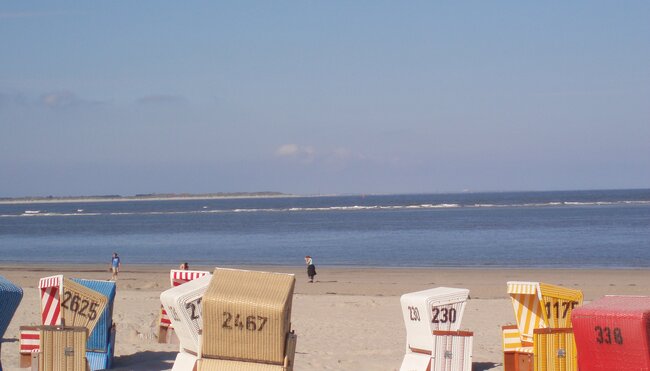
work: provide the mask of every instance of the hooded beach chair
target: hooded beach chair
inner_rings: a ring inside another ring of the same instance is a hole
[[[101,281],[65,279],[62,275],[56,275],[39,279],[39,287],[41,302],[41,318],[42,326],[48,326],[48,331],[57,331],[73,327],[77,328],[82,327],[87,330],[86,339],[92,333],[98,323],[104,318],[103,323],[107,322],[105,311],[109,303],[109,298],[102,293],[88,287],[83,284],[101,287],[109,291],[110,283]],[[33,328],[25,326],[21,330],[21,340],[33,340]],[[28,367],[31,362],[31,354],[24,352],[21,347],[21,365]],[[43,357],[43,341],[41,337],[38,350],[32,348],[32,352],[40,352]],[[96,335],[90,343],[93,347],[97,344],[100,335]],[[103,355],[96,357],[90,356],[96,364],[102,363],[95,358],[108,358]],[[56,341],[53,346],[61,346],[62,342]],[[50,354],[57,354],[58,350],[49,350]],[[110,299],[111,305],[114,298],[114,292]],[[43,331],[39,331],[39,337],[43,335]],[[112,307],[109,313],[112,317]],[[105,331],[99,330],[99,334]]]
[[[102,295],[107,298],[107,304],[99,316],[99,320],[93,330],[89,333],[87,345],[86,356],[91,371],[107,369],[111,368],[114,354],[115,344],[115,326],[112,320],[114,302],[116,294],[116,283],[112,281],[106,281],[79,279],[72,278],[73,281]]]
[[[193,280],[209,274],[207,271],[185,270],[178,270],[174,269],[170,271],[170,287],[173,288]],[[163,306],[161,304],[159,320],[158,343],[170,343],[175,334],[174,333],[174,329],[167,313]]]
[[[1,276],[0,275],[0,339],[2,339],[23,297],[23,289]],[[1,357],[0,359],[0,371],[2,370]]]
[[[606,296],[601,298],[574,310],[572,316],[573,326],[578,353],[578,362],[580,370],[606,371],[650,370],[650,297],[644,296]]]
[[[173,371],[192,371],[195,366],[199,349],[199,337],[203,327],[202,314],[202,300],[211,280],[211,275],[209,274],[165,291],[160,296],[161,302],[171,322],[180,343],[180,351],[174,363]]]
[[[459,331],[469,293],[468,289],[440,287],[431,289],[401,295],[400,302],[407,335],[406,346],[406,352],[400,368],[401,371],[416,371],[435,370],[436,344],[446,344],[454,336],[458,335],[458,339],[452,341],[454,343],[463,342],[463,355],[456,353],[456,358],[468,359],[471,367],[471,337],[468,341],[469,334],[465,332],[461,335],[452,333]],[[438,359],[439,369],[444,369],[444,359]],[[446,332],[435,335],[434,331],[441,331]],[[444,338],[437,339],[437,336],[444,336]],[[468,351],[467,358],[464,351]],[[449,356],[451,351],[445,353]]]
[[[198,364],[198,371],[226,370],[277,371],[292,371],[295,351],[296,337],[291,330],[291,310],[295,279],[294,275],[286,274],[217,268],[214,272],[209,286],[203,297],[203,330],[200,342],[200,352]]]
[[[583,301],[582,291],[544,283],[534,282],[511,281],[507,283],[507,291],[511,298],[516,320],[516,326],[503,326],[502,331],[504,358],[504,371],[516,370],[521,371],[531,370],[540,371],[559,369],[568,371],[577,370],[577,361],[573,336],[570,330],[565,330],[571,328],[571,313],[575,307],[581,305]]]

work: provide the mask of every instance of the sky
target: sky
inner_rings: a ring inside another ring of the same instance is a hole
[[[0,1],[0,197],[277,191],[296,194],[387,193],[634,188],[650,188],[650,1],[560,1],[538,2],[504,1],[136,1]]]

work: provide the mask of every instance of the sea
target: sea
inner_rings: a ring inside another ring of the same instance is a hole
[[[363,195],[185,200],[0,204],[0,263],[109,263],[112,252],[118,252],[124,264],[178,264],[227,266],[256,265],[298,266],[304,264],[304,255],[311,255],[318,266],[365,267],[470,267],[608,268],[646,268],[650,266],[650,189],[612,190],[379,195]]]

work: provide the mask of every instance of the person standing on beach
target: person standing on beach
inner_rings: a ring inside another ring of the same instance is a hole
[[[315,266],[313,262],[313,260],[311,256],[305,256],[305,261],[307,265],[307,273],[309,277],[309,282],[312,283],[314,282],[314,277],[317,273],[316,272]]]
[[[112,277],[111,280],[116,282],[119,271],[121,264],[120,259],[117,254],[118,253],[114,252],[112,257],[111,266]]]

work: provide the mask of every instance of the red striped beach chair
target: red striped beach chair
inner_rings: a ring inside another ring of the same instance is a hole
[[[178,270],[174,269],[170,271],[170,287],[175,287],[204,276],[210,273],[206,271],[184,270]],[[171,340],[176,338],[173,335],[173,327],[167,313],[161,303],[159,319],[159,324],[158,343],[164,343],[177,342]]]
[[[63,275],[57,275],[41,278],[38,285],[40,296],[41,320],[41,325],[52,326],[61,325],[61,319],[62,317],[60,305],[60,296],[63,291]],[[37,327],[31,326],[22,326],[19,328],[20,334],[20,363],[21,367],[29,367],[32,363],[32,357],[40,351],[40,333]]]

